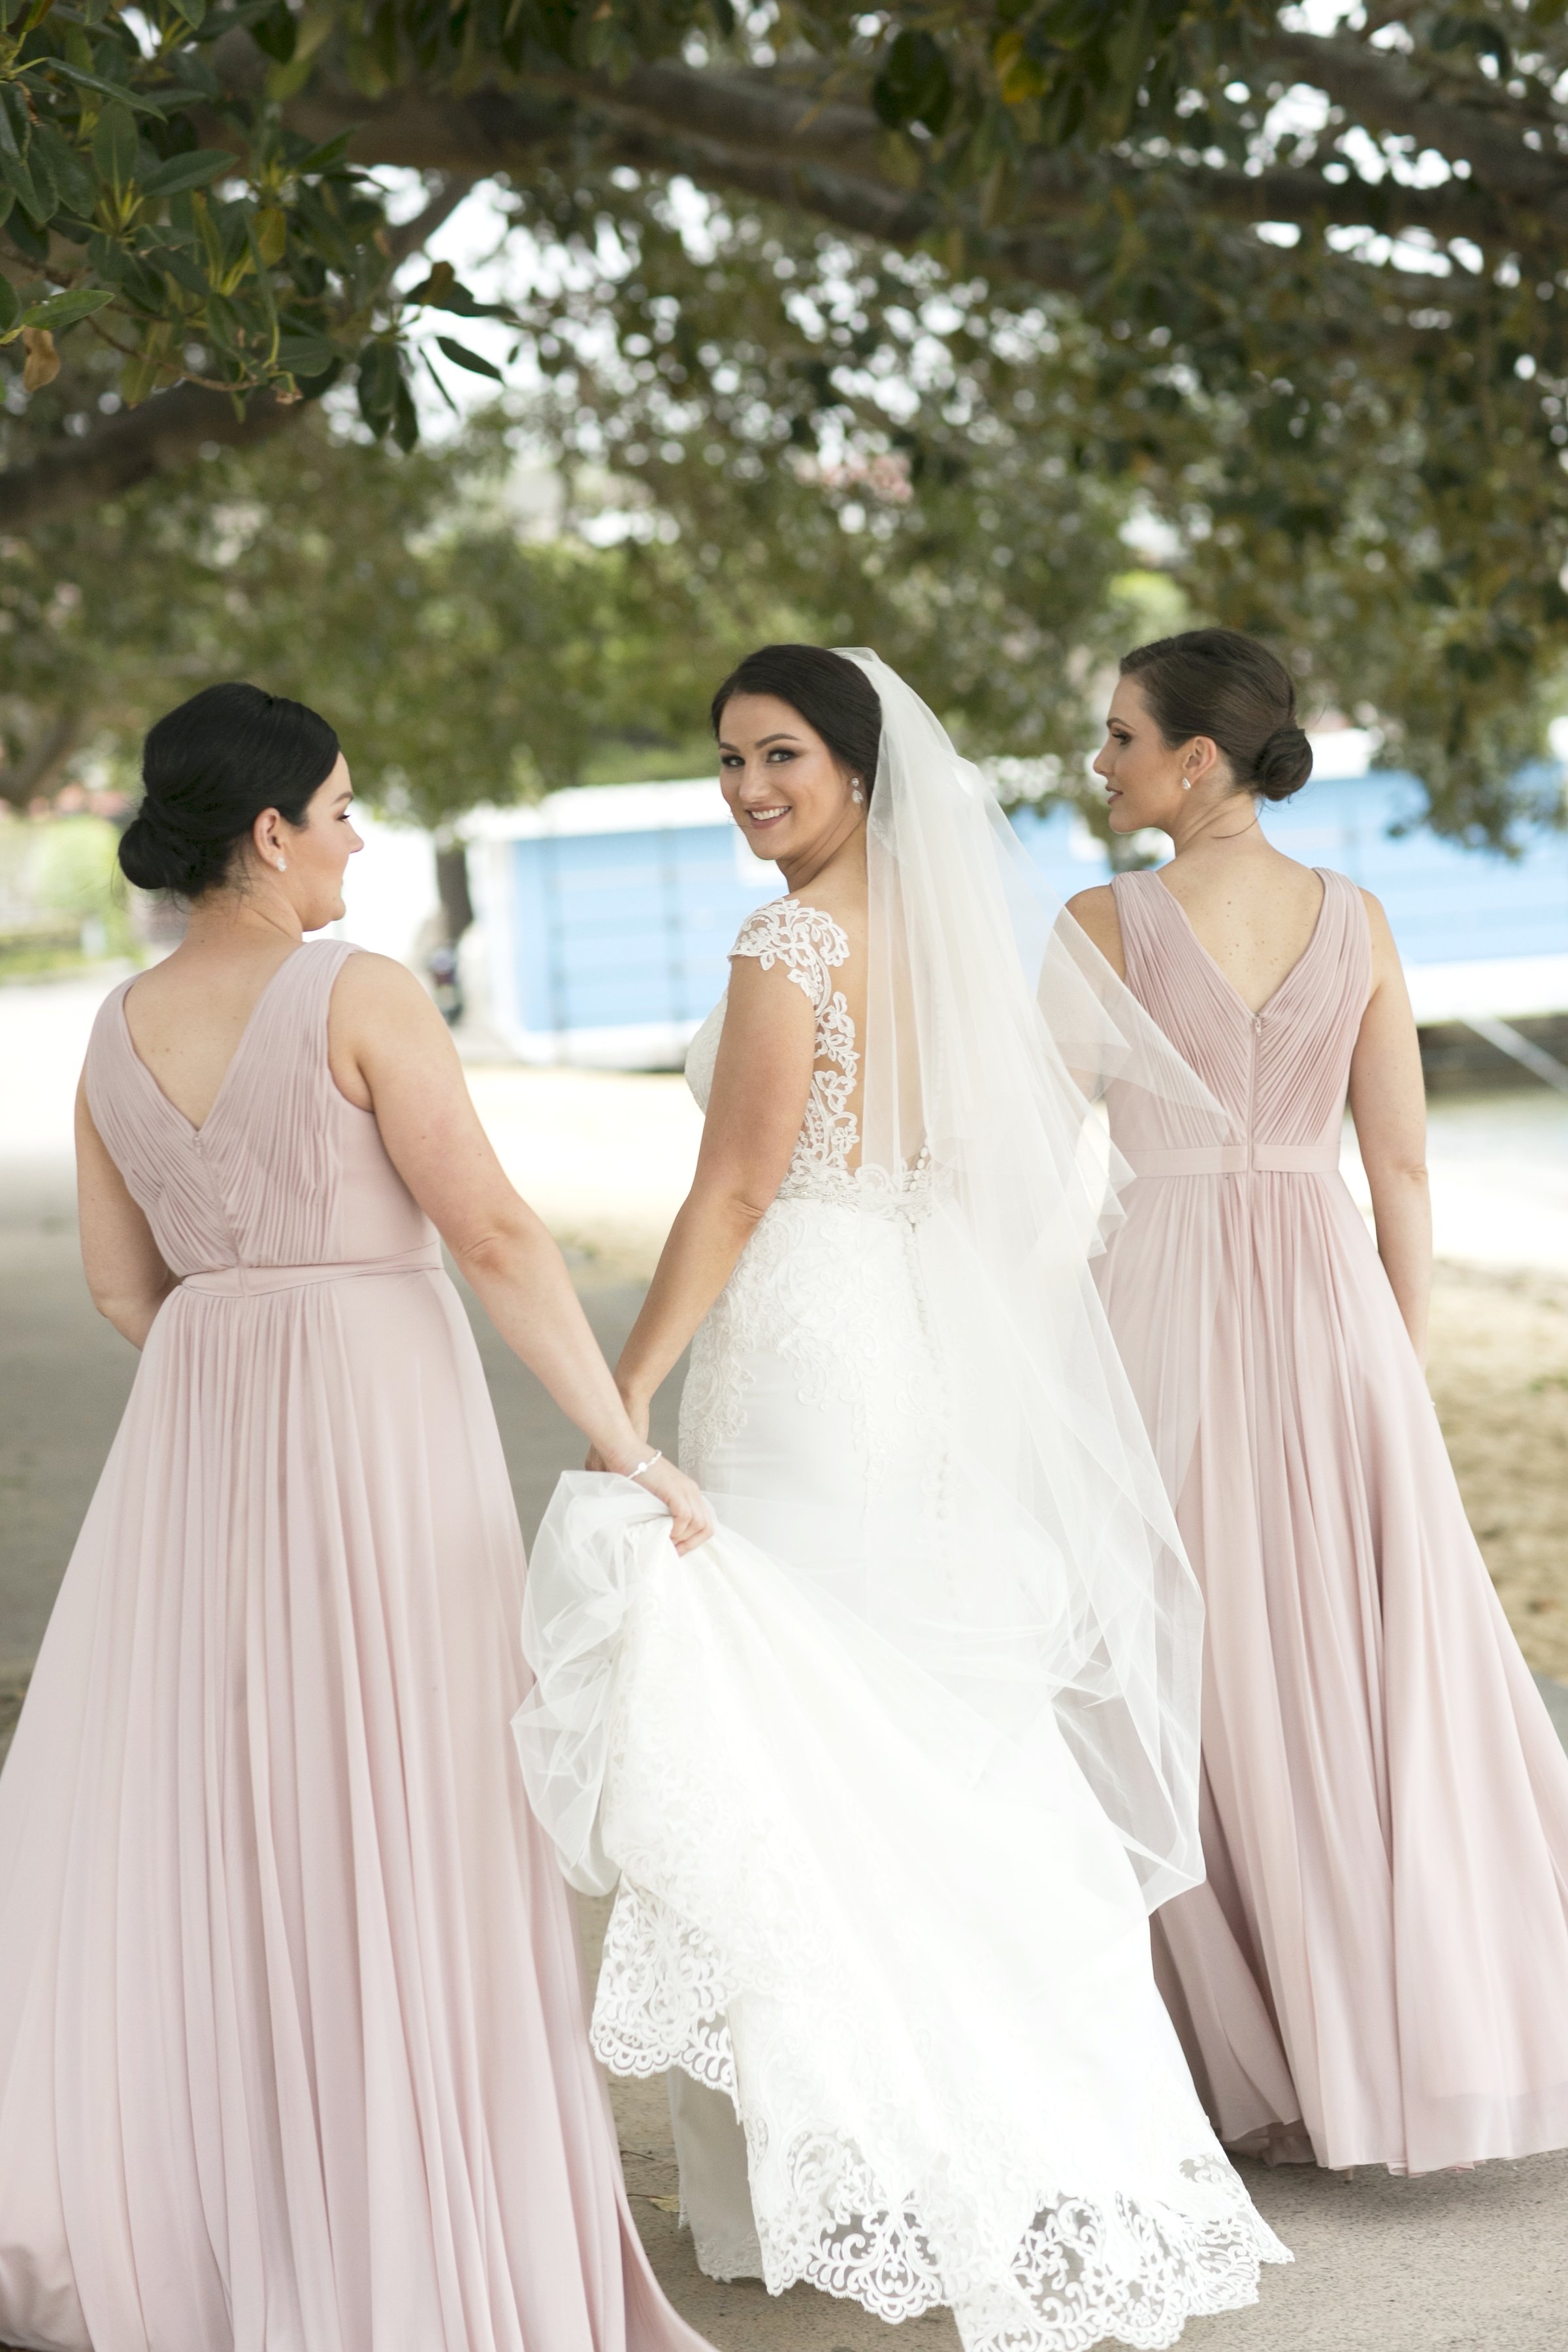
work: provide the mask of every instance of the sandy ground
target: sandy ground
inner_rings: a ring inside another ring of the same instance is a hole
[[[1531,1665],[1568,1683],[1568,1276],[1531,1276],[1444,1263],[1435,1283],[1428,1378],[1469,1517],[1507,1614]]]

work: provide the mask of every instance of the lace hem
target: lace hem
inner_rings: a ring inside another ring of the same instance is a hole
[[[1260,2263],[1292,2259],[1257,2214],[1224,2159],[1200,2154],[1183,2163],[1182,2174],[1225,2207],[1208,2219],[1115,2195],[1108,2200],[1047,2190],[1008,2261],[994,2260],[957,2212],[922,2216],[913,2194],[891,2194],[854,2144],[834,2130],[798,2131],[779,2147],[765,2115],[741,2113],[722,1961],[707,1936],[624,1878],[606,1937],[591,2038],[596,2055],[616,2073],[646,2076],[676,2066],[730,2096],[745,2128],[753,2189],[763,2186],[757,2221],[765,2284],[773,2294],[803,2281],[895,2325],[944,2305],[952,2306],[967,2352],[1086,2352],[1109,2337],[1145,2352],[1173,2346],[1189,2319],[1256,2303]],[[944,2263],[932,2239],[951,2249]]]

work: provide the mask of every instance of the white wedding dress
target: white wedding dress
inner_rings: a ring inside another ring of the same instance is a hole
[[[933,1303],[970,1279],[962,1217],[923,1151],[895,1174],[859,1165],[860,1047],[837,977],[849,948],[821,911],[787,898],[749,918],[733,951],[781,965],[816,1008],[816,1074],[791,1169],[694,1341],[681,1409],[681,1460],[713,1501],[719,1535],[682,1559],[640,1490],[608,1476],[563,1479],[534,1549],[524,1639],[540,1680],[516,1725],[531,1796],[580,1886],[618,1886],[593,2021],[594,2047],[612,2071],[644,2075],[671,2068],[684,2202],[705,2270],[761,2273],[774,2293],[805,2280],[895,2322],[946,2303],[971,2352],[1067,2352],[1110,2338],[1149,2348],[1173,2344],[1188,2318],[1255,2301],[1259,2263],[1289,2259],[1257,2214],[1206,2125],[1152,1976],[1146,1905],[1127,1850],[1024,1667],[1006,1737],[968,1692],[1000,1676],[967,1611],[965,1551],[1022,1540],[954,1449],[965,1369],[933,1340]],[[691,1046],[687,1075],[705,1108],[725,1008],[721,1003]],[[1019,1654],[1033,1636],[1038,1561],[1019,1565]]]

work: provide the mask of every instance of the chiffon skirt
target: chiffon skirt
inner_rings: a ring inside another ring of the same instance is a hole
[[[232,1298],[176,1290],[154,1323],[123,1423],[70,1563],[0,1789],[0,2341],[57,2352],[618,2352],[626,2345],[698,2346],[658,2297],[629,2221],[604,2086],[586,2048],[580,1959],[564,1886],[526,1803],[505,1727],[527,1684],[516,1650],[524,1559],[491,1408],[466,1319],[444,1276],[418,1273]]]
[[[1226,2144],[1341,2168],[1373,2163],[1415,2173],[1568,2146],[1568,1762],[1500,1609],[1468,1523],[1422,1373],[1361,1214],[1338,1175],[1172,1178],[1143,1187],[1114,1258],[1113,1323],[1146,1388],[1201,1378],[1202,1412],[1177,1513],[1207,1601],[1201,1804],[1207,1880],[1156,1916],[1156,1967],[1206,2106]]]

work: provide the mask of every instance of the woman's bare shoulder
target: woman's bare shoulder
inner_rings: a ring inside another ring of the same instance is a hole
[[[363,949],[345,958],[332,985],[330,1018],[333,1042],[357,1047],[372,1039],[416,1034],[433,1022],[445,1031],[445,1025],[426,989],[408,967],[390,957]]]
[[[1119,970],[1121,951],[1121,938],[1114,891],[1110,885],[1100,885],[1078,893],[1067,901],[1066,909],[1105,959]]]

